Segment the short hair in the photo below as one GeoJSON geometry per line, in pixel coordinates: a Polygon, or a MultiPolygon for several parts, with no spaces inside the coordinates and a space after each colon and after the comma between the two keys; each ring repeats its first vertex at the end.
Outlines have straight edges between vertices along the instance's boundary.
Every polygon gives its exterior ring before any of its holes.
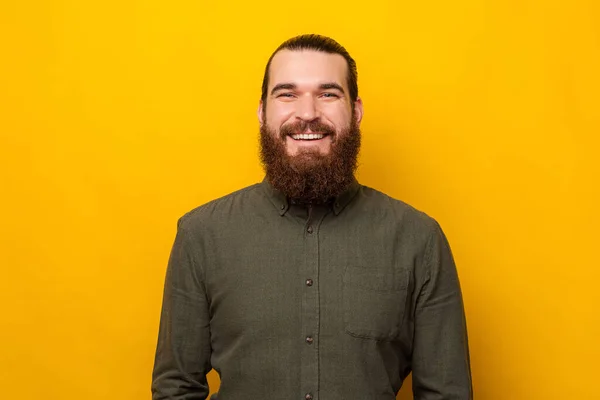
{"type": "Polygon", "coordinates": [[[270,57],[266,66],[262,84],[262,93],[261,98],[264,104],[266,102],[270,75],[270,68],[273,57],[281,50],[301,51],[302,50],[311,50],[333,54],[339,54],[346,60],[348,69],[347,74],[347,82],[350,97],[353,102],[357,100],[358,96],[357,69],[356,63],[345,48],[332,38],[316,34],[307,34],[294,37],[282,43],[273,53],[270,57]]]}

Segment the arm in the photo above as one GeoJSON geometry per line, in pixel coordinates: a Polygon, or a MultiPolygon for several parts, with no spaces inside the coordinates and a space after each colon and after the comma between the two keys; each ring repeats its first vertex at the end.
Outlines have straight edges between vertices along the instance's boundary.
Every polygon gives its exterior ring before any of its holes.
{"type": "Polygon", "coordinates": [[[208,305],[201,274],[190,247],[189,236],[186,231],[179,228],[170,256],[165,283],[163,302],[152,383],[152,400],[203,400],[207,398],[209,391],[206,375],[211,369],[210,360],[211,352],[208,305]]]}
{"type": "Polygon", "coordinates": [[[413,392],[415,400],[469,400],[473,398],[466,324],[461,291],[456,269],[449,245],[444,234],[436,222],[434,231],[428,241],[423,264],[425,280],[418,297],[415,313],[415,330],[413,356],[413,392]]]}

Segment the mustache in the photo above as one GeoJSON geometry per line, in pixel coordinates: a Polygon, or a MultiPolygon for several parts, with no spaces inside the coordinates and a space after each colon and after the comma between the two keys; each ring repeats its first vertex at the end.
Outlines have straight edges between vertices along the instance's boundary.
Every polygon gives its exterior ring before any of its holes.
{"type": "Polygon", "coordinates": [[[294,123],[285,125],[280,128],[280,136],[283,140],[288,136],[295,134],[302,133],[310,129],[311,132],[319,133],[327,135],[335,135],[336,131],[331,127],[319,121],[299,121],[294,123]]]}

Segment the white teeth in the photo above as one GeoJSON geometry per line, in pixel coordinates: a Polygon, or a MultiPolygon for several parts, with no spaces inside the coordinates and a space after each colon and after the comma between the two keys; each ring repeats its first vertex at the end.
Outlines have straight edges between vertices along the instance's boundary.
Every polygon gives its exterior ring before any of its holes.
{"type": "Polygon", "coordinates": [[[296,134],[292,135],[292,138],[296,140],[308,140],[321,139],[326,135],[322,134],[319,134],[312,133],[308,134],[296,134]]]}

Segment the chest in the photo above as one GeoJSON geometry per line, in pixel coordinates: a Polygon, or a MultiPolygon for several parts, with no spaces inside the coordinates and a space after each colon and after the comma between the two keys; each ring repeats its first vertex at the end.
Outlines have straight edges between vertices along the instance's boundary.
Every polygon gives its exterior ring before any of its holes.
{"type": "Polygon", "coordinates": [[[264,339],[287,337],[300,329],[305,321],[319,317],[320,324],[334,332],[344,332],[358,336],[377,338],[398,337],[407,306],[407,300],[417,251],[389,221],[345,221],[330,214],[312,220],[302,221],[282,218],[268,224],[257,222],[249,235],[246,229],[229,229],[214,240],[219,241],[205,247],[204,261],[206,273],[206,283],[213,325],[227,332],[229,338],[245,336],[249,332],[264,339]]]}

